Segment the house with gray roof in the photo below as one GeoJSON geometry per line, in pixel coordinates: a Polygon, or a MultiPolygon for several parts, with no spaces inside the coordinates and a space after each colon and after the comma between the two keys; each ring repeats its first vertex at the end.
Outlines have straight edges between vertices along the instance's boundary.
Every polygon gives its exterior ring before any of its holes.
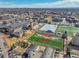
{"type": "Polygon", "coordinates": [[[49,48],[49,47],[44,50],[46,51],[44,51],[42,56],[40,57],[43,58],[50,58],[54,57],[55,51],[53,48],[49,48]]]}

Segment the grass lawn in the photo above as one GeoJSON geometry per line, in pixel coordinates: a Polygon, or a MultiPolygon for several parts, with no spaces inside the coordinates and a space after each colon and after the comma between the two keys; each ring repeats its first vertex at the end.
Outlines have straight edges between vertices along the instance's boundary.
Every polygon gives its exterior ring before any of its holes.
{"type": "Polygon", "coordinates": [[[63,39],[61,38],[55,38],[57,39],[53,38],[49,38],[37,35],[39,34],[37,33],[36,33],[28,39],[30,41],[37,44],[48,46],[53,47],[51,48],[63,49],[63,39]]]}
{"type": "Polygon", "coordinates": [[[73,36],[73,34],[79,32],[79,28],[75,27],[68,26],[60,25],[59,25],[56,31],[57,32],[63,32],[67,31],[69,36],[73,36]]]}

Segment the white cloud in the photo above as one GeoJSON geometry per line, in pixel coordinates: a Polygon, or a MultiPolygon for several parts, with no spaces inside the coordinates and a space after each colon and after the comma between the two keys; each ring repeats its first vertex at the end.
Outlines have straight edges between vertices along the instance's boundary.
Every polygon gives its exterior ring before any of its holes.
{"type": "Polygon", "coordinates": [[[4,3],[0,2],[0,7],[14,7],[12,8],[17,7],[21,7],[34,8],[54,8],[67,7],[65,8],[74,7],[79,7],[79,0],[63,0],[61,1],[54,2],[46,3],[38,3],[30,4],[26,4],[22,5],[24,4],[20,5],[16,4],[7,2],[4,3]]]}
{"type": "Polygon", "coordinates": [[[34,4],[34,6],[38,6],[51,8],[55,8],[56,6],[56,8],[63,7],[79,7],[79,0],[62,0],[64,1],[60,1],[48,3],[42,3],[34,4]]]}

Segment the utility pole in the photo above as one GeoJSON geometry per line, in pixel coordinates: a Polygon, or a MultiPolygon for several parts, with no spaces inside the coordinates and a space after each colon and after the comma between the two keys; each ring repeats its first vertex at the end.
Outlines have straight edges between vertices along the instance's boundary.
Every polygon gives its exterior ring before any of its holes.
{"type": "Polygon", "coordinates": [[[32,18],[33,13],[32,15],[30,11],[29,10],[29,14],[30,26],[30,30],[32,30],[33,21],[32,18]]]}
{"type": "Polygon", "coordinates": [[[28,15],[30,16],[30,30],[32,30],[32,29],[33,21],[32,23],[33,19],[32,21],[32,16],[28,15]]]}

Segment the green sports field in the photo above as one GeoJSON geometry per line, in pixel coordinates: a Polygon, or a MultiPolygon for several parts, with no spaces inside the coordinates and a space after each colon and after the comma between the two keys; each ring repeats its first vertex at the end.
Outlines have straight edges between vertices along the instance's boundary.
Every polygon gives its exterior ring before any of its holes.
{"type": "Polygon", "coordinates": [[[42,36],[41,36],[37,33],[36,33],[28,39],[29,41],[34,43],[46,46],[50,46],[50,47],[59,49],[63,49],[63,39],[58,37],[56,38],[52,38],[54,37],[50,38],[42,36]]]}
{"type": "Polygon", "coordinates": [[[73,36],[73,34],[79,32],[79,28],[70,26],[59,25],[57,28],[56,32],[62,32],[62,33],[66,31],[67,31],[69,36],[73,36]]]}

